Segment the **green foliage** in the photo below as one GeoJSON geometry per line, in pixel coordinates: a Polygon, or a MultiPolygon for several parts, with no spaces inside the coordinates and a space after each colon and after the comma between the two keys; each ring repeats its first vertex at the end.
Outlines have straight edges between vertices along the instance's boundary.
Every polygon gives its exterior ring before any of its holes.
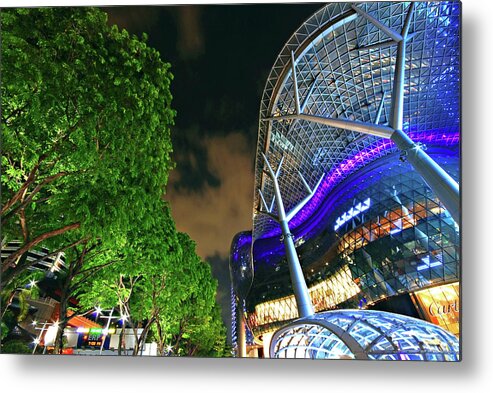
{"type": "Polygon", "coordinates": [[[220,312],[215,300],[217,282],[212,276],[210,266],[198,257],[195,250],[195,244],[187,234],[179,233],[178,237],[181,250],[180,260],[169,279],[170,284],[168,288],[171,292],[169,301],[171,306],[168,312],[160,314],[157,320],[155,334],[161,347],[172,346],[174,355],[187,356],[223,356],[226,337],[226,332],[220,316],[220,312]]]}
{"type": "Polygon", "coordinates": [[[0,322],[0,341],[3,341],[6,336],[8,335],[9,331],[9,329],[6,323],[2,320],[0,322]]]}
{"type": "Polygon", "coordinates": [[[170,85],[172,78],[169,65],[161,60],[157,51],[138,38],[107,24],[105,13],[95,8],[59,8],[2,9],[2,86],[2,207],[14,202],[2,215],[3,235],[11,239],[24,239],[26,244],[43,235],[71,224],[78,224],[70,232],[70,239],[64,233],[44,239],[42,244],[54,250],[67,245],[77,239],[93,238],[116,247],[123,247],[128,233],[137,227],[146,229],[153,225],[154,217],[147,212],[157,210],[172,166],[170,130],[175,114],[171,107],[170,85]],[[17,219],[23,213],[28,230],[22,229],[17,219]],[[19,199],[17,193],[25,187],[26,193],[19,199]]]}
{"type": "Polygon", "coordinates": [[[4,343],[2,343],[1,351],[2,353],[17,354],[28,354],[32,353],[32,350],[30,349],[28,344],[20,340],[11,340],[4,343]]]}
{"type": "MultiPolygon", "coordinates": [[[[1,338],[2,342],[7,336],[11,330],[15,327],[16,323],[16,318],[14,314],[11,310],[7,310],[3,313],[1,323],[1,338]]],[[[4,311],[3,309],[2,312],[4,311]]]]}
{"type": "Polygon", "coordinates": [[[224,352],[226,333],[215,298],[217,286],[217,282],[212,276],[210,266],[197,256],[194,243],[185,233],[177,233],[168,209],[156,219],[157,226],[147,233],[135,232],[122,252],[121,260],[107,268],[92,281],[86,292],[79,296],[80,304],[87,309],[97,304],[106,309],[114,307],[130,315],[130,326],[136,326],[138,322],[142,322],[144,327],[148,324],[151,329],[151,337],[157,341],[162,349],[168,346],[173,346],[173,354],[187,356],[222,356],[224,352]]]}
{"type": "MultiPolygon", "coordinates": [[[[4,350],[4,344],[6,344],[12,340],[18,340],[14,338],[8,338],[9,333],[16,327],[18,320],[18,316],[9,309],[7,310],[3,310],[2,318],[0,327],[1,331],[0,333],[2,346],[2,352],[7,350],[4,350]]],[[[9,353],[16,353],[14,352],[6,352],[9,353]]]]}
{"type": "Polygon", "coordinates": [[[170,65],[162,61],[157,51],[146,44],[146,36],[141,39],[107,24],[106,14],[96,8],[59,8],[2,9],[1,85],[2,105],[2,237],[24,241],[18,256],[2,261],[2,297],[8,297],[30,274],[25,251],[42,246],[52,251],[63,250],[67,268],[58,276],[64,307],[69,296],[78,296],[81,308],[92,309],[96,304],[106,309],[116,307],[131,316],[130,327],[140,324],[154,328],[161,345],[172,345],[176,354],[207,356],[222,356],[226,334],[215,301],[217,282],[212,278],[210,266],[196,255],[194,243],[188,236],[177,232],[168,207],[162,200],[172,163],[170,129],[176,115],[172,107],[170,65]]]}

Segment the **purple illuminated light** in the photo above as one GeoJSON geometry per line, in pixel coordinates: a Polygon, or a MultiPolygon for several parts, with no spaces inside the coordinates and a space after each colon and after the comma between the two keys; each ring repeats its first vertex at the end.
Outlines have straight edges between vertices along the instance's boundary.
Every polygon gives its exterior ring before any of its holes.
{"type": "MultiPolygon", "coordinates": [[[[380,139],[373,144],[354,155],[342,161],[338,166],[331,170],[321,183],[317,192],[307,205],[290,221],[290,229],[296,228],[312,216],[319,207],[328,194],[334,187],[351,174],[367,164],[391,152],[397,146],[389,139],[380,139]]],[[[418,132],[410,132],[408,135],[413,141],[426,144],[427,143],[440,146],[451,146],[457,144],[460,139],[460,132],[445,133],[439,130],[434,131],[418,132]]],[[[280,227],[276,227],[262,236],[262,238],[267,238],[281,235],[280,227]]]]}

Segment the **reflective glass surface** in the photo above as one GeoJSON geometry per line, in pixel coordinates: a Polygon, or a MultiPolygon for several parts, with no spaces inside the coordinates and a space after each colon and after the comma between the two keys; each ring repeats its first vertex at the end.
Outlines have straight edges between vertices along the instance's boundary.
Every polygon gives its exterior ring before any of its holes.
{"type": "MultiPolygon", "coordinates": [[[[396,44],[369,50],[365,47],[388,41],[386,34],[355,12],[350,3],[332,3],[324,7],[303,24],[291,37],[279,55],[268,78],[261,103],[260,122],[255,178],[255,190],[261,189],[268,201],[272,196],[272,184],[263,171],[264,163],[260,153],[265,153],[275,166],[284,155],[283,171],[279,179],[286,211],[296,205],[305,195],[304,185],[295,172],[300,170],[310,186],[314,185],[322,174],[326,174],[317,196],[291,221],[291,228],[299,226],[319,208],[325,195],[345,178],[370,162],[394,151],[395,147],[391,141],[302,120],[261,121],[272,117],[295,114],[294,81],[291,60],[292,53],[295,59],[296,78],[302,112],[311,115],[373,123],[376,119],[381,99],[384,105],[378,123],[387,124],[389,120],[394,65],[396,56],[396,44]]],[[[404,103],[404,129],[416,142],[450,145],[459,141],[460,113],[460,3],[445,2],[417,2],[411,21],[406,60],[404,103]]],[[[401,31],[409,4],[404,2],[367,2],[354,5],[397,32],[401,31]]],[[[254,217],[253,240],[279,235],[280,231],[276,223],[266,216],[259,214],[254,217]]],[[[253,207],[259,211],[261,201],[257,193],[253,207]]]]}
{"type": "Polygon", "coordinates": [[[459,361],[459,341],[454,335],[433,324],[417,319],[379,311],[361,310],[339,310],[320,313],[312,317],[299,320],[281,329],[273,336],[271,344],[271,357],[280,358],[301,358],[350,359],[391,360],[459,361]]]}

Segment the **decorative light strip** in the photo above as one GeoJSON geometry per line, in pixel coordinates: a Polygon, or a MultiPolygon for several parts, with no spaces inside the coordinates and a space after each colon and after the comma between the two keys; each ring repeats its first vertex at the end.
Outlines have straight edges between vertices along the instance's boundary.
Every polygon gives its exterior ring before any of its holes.
{"type": "MultiPolygon", "coordinates": [[[[296,228],[310,218],[323,202],[328,193],[338,184],[347,177],[370,162],[387,154],[396,147],[394,143],[391,139],[379,139],[374,144],[352,156],[344,160],[327,175],[321,183],[317,192],[308,204],[290,222],[291,229],[296,228]]],[[[420,132],[410,132],[409,136],[413,141],[421,143],[427,143],[440,146],[450,146],[458,144],[460,140],[460,133],[456,132],[446,133],[439,130],[434,131],[420,132]]],[[[266,238],[277,236],[281,233],[280,228],[276,227],[261,237],[266,238]]]]}

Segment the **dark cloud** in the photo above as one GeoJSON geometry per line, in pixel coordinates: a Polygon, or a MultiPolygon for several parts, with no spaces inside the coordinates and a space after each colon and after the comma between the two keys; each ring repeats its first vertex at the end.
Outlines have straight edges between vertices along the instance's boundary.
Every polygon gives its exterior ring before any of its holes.
{"type": "MultiPolygon", "coordinates": [[[[228,329],[228,338],[230,339],[231,314],[230,307],[229,249],[233,237],[236,233],[251,228],[252,208],[253,160],[253,144],[248,143],[248,139],[243,133],[235,132],[224,136],[206,137],[200,140],[205,153],[206,160],[200,162],[201,172],[213,174],[219,181],[218,185],[212,185],[202,181],[200,188],[173,187],[178,183],[183,184],[183,176],[187,176],[186,172],[174,170],[171,174],[166,198],[170,203],[173,217],[179,231],[187,232],[196,242],[198,255],[211,264],[213,275],[218,281],[217,301],[221,308],[222,318],[228,329]]],[[[197,159],[193,158],[189,167],[195,167],[197,159]]]]}
{"type": "Polygon", "coordinates": [[[205,49],[204,44],[204,36],[202,31],[201,20],[202,8],[195,6],[182,6],[177,8],[178,17],[177,20],[178,38],[177,47],[179,53],[183,59],[200,57],[203,54],[205,49]]]}
{"type": "Polygon", "coordinates": [[[115,6],[117,7],[103,8],[108,14],[108,23],[111,25],[116,24],[119,28],[128,30],[132,32],[149,31],[159,23],[160,17],[159,12],[156,12],[156,9],[152,7],[138,6],[123,7],[115,6]]]}
{"type": "Polygon", "coordinates": [[[196,125],[185,130],[175,128],[172,132],[172,136],[174,152],[174,159],[176,163],[176,168],[171,178],[170,184],[173,189],[180,193],[185,193],[189,192],[196,193],[200,192],[208,187],[218,188],[221,184],[221,181],[217,174],[209,168],[209,152],[204,142],[204,136],[196,125]]]}
{"type": "Polygon", "coordinates": [[[252,216],[253,148],[242,133],[236,132],[220,137],[215,136],[203,138],[202,143],[205,150],[207,159],[201,163],[204,172],[210,172],[219,180],[219,184],[210,185],[205,183],[200,189],[193,190],[174,187],[174,183],[183,181],[183,176],[187,176],[185,172],[172,171],[166,199],[170,202],[172,213],[177,225],[178,230],[186,232],[197,242],[197,252],[203,259],[209,256],[218,255],[223,258],[227,258],[231,240],[237,232],[250,228],[252,216]]]}

